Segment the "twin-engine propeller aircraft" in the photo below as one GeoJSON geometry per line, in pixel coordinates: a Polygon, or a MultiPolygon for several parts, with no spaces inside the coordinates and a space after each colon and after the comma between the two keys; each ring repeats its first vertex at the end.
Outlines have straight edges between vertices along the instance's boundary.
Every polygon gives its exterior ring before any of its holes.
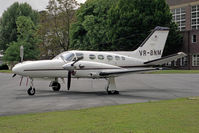
{"type": "Polygon", "coordinates": [[[54,80],[50,82],[50,87],[52,87],[53,91],[59,91],[61,86],[58,81],[58,77],[62,79],[68,78],[67,87],[69,91],[71,83],[71,78],[90,78],[94,79],[99,78],[103,78],[107,80],[107,85],[105,88],[108,94],[120,94],[116,89],[115,78],[116,77],[126,74],[157,70],[161,68],[153,67],[159,65],[178,59],[187,55],[181,52],[166,57],[162,57],[163,50],[166,42],[167,37],[169,32],[169,28],[165,27],[156,27],[148,37],[144,41],[135,51],[121,52],[116,51],[114,52],[109,52],[87,51],[69,51],[61,53],[51,60],[30,61],[26,61],[15,65],[12,70],[15,74],[12,76],[19,75],[23,76],[30,78],[31,82],[30,83],[30,87],[27,91],[29,95],[35,95],[35,88],[33,82],[33,78],[50,78],[54,80]]]}

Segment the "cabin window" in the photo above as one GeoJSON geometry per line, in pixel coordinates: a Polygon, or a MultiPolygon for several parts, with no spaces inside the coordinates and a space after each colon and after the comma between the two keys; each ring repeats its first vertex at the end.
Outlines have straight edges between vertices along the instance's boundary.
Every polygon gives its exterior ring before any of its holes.
{"type": "Polygon", "coordinates": [[[96,57],[94,54],[90,54],[89,57],[92,61],[93,60],[97,58],[96,57]]]}
{"type": "Polygon", "coordinates": [[[116,61],[117,60],[120,60],[120,57],[119,56],[115,56],[116,61]]]}
{"type": "Polygon", "coordinates": [[[82,58],[83,60],[84,56],[83,53],[76,53],[76,57],[78,58],[82,58]]]}
{"type": "Polygon", "coordinates": [[[109,60],[113,60],[113,57],[110,55],[108,55],[107,58],[109,60]]]}
{"type": "Polygon", "coordinates": [[[121,57],[123,61],[124,59],[125,61],[125,57],[121,57]]]}
{"type": "Polygon", "coordinates": [[[102,55],[98,55],[98,59],[101,60],[105,59],[104,58],[104,56],[102,55]]]}

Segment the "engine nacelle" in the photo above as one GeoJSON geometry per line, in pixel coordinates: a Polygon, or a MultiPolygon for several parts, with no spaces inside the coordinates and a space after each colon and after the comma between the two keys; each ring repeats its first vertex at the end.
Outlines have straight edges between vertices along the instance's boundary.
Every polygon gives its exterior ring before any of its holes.
{"type": "Polygon", "coordinates": [[[73,66],[69,63],[65,64],[62,66],[62,67],[67,70],[72,71],[75,69],[75,66],[73,66]]]}

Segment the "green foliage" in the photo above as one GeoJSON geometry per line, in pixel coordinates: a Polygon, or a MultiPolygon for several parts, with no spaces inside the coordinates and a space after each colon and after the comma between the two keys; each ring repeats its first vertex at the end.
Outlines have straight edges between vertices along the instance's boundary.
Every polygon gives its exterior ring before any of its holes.
{"type": "Polygon", "coordinates": [[[149,34],[156,26],[165,26],[171,28],[168,41],[167,41],[165,54],[169,54],[177,51],[179,47],[182,43],[182,38],[179,34],[177,27],[172,21],[172,17],[168,6],[164,0],[138,0],[134,1],[130,0],[89,0],[79,8],[76,14],[77,20],[71,27],[71,44],[70,49],[97,50],[130,50],[134,50],[149,34]]]}
{"type": "Polygon", "coordinates": [[[5,51],[5,54],[3,58],[4,61],[20,61],[20,57],[19,53],[21,53],[19,51],[20,47],[20,43],[15,42],[11,42],[13,43],[10,43],[10,47],[6,49],[8,50],[5,51]]]}
{"type": "MultiPolygon", "coordinates": [[[[76,49],[99,50],[103,50],[103,47],[100,45],[104,45],[104,43],[106,43],[108,39],[107,33],[108,29],[110,29],[107,24],[107,16],[108,12],[111,7],[117,0],[88,0],[85,4],[81,5],[76,14],[77,22],[76,22],[73,24],[72,24],[70,36],[71,42],[70,48],[76,49]]],[[[107,49],[108,51],[108,46],[107,49]]]]}
{"type": "Polygon", "coordinates": [[[8,64],[3,64],[1,65],[0,66],[0,70],[8,70],[9,69],[7,65],[8,64]]]}
{"type": "Polygon", "coordinates": [[[69,35],[70,25],[71,23],[74,19],[74,11],[76,8],[78,4],[76,0],[50,0],[48,5],[47,7],[47,11],[40,14],[40,26],[38,32],[38,33],[42,41],[40,45],[41,52],[42,56],[54,56],[60,53],[61,52],[68,50],[69,42],[69,35]]]}
{"type": "Polygon", "coordinates": [[[18,36],[17,42],[13,42],[9,44],[10,46],[5,52],[5,54],[3,58],[6,61],[20,61],[20,46],[23,45],[24,47],[24,60],[28,60],[37,59],[39,54],[39,52],[37,46],[37,45],[39,42],[38,36],[36,34],[36,27],[30,17],[21,16],[17,18],[16,22],[17,26],[17,30],[18,36]]]}
{"type": "Polygon", "coordinates": [[[17,26],[16,21],[19,16],[26,16],[30,17],[34,24],[36,25],[38,22],[38,12],[33,10],[32,10],[31,6],[26,3],[18,4],[20,3],[16,2],[12,5],[4,12],[0,21],[0,49],[6,50],[9,46],[10,43],[14,41],[17,41],[17,26]]]}

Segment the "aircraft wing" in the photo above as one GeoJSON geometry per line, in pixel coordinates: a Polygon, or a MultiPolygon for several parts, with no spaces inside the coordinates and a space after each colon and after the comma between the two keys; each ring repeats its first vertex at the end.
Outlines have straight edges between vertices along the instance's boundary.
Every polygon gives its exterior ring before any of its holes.
{"type": "Polygon", "coordinates": [[[144,64],[149,65],[161,65],[175,60],[186,56],[186,54],[182,52],[179,52],[179,53],[167,56],[154,60],[150,61],[144,62],[144,64]]]}
{"type": "Polygon", "coordinates": [[[105,70],[99,73],[100,76],[109,77],[110,76],[115,77],[126,74],[136,73],[140,73],[148,71],[160,70],[160,68],[134,68],[132,69],[123,69],[109,70],[105,70]]]}

